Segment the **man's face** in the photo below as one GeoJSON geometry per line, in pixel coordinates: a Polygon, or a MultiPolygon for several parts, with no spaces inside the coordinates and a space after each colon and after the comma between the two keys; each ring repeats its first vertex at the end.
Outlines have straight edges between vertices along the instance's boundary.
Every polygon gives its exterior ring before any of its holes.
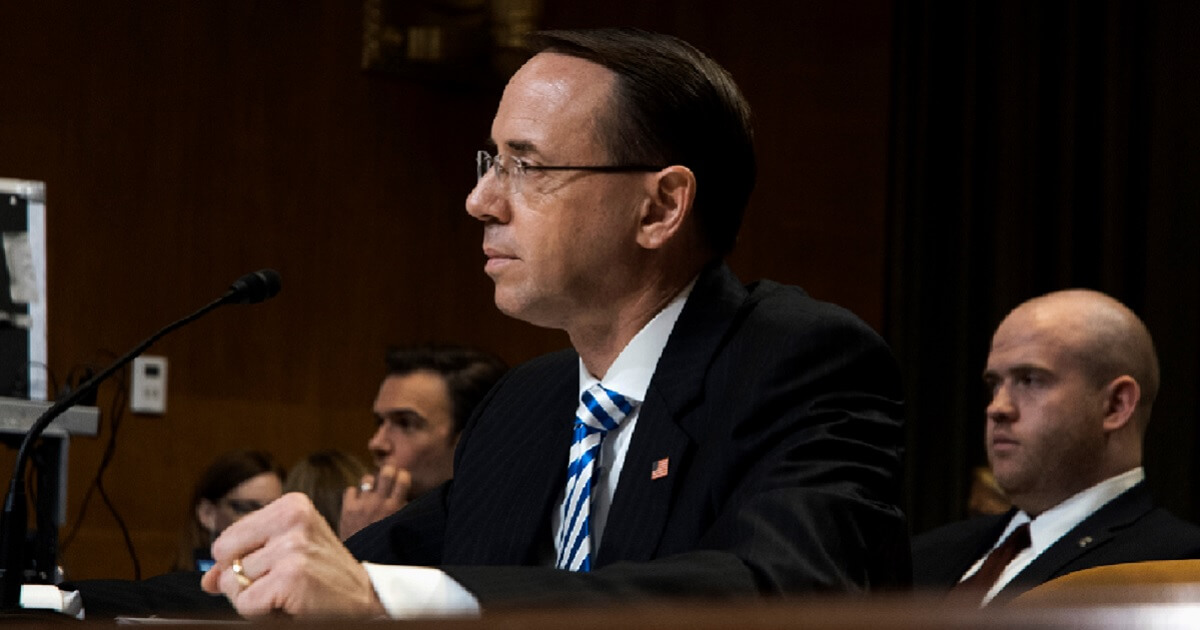
{"type": "Polygon", "coordinates": [[[997,481],[1018,507],[1037,514],[1099,481],[1096,474],[1104,449],[1103,423],[1106,403],[1102,387],[1088,378],[1078,349],[1079,328],[1060,312],[1024,305],[1008,316],[995,333],[984,376],[993,396],[987,408],[986,449],[997,481]]]}
{"type": "Polygon", "coordinates": [[[409,498],[415,498],[452,477],[453,453],[457,438],[454,432],[453,408],[445,380],[435,372],[422,370],[399,376],[388,376],[381,385],[373,408],[379,426],[367,445],[378,467],[389,465],[397,469],[407,470],[413,476],[409,498]]]}
{"type": "MultiPolygon", "coordinates": [[[[628,289],[621,280],[628,275],[623,266],[636,264],[636,234],[639,208],[646,198],[645,173],[602,173],[582,171],[529,171],[517,187],[514,174],[499,178],[493,171],[483,177],[466,200],[467,212],[485,223],[483,247],[487,260],[484,270],[495,282],[495,303],[504,313],[541,326],[567,328],[576,316],[597,313],[628,289]]],[[[601,121],[610,108],[615,75],[598,64],[559,54],[541,53],[524,65],[511,79],[500,102],[490,133],[498,155],[520,158],[532,165],[601,165],[611,163],[599,140],[601,121]]]]}

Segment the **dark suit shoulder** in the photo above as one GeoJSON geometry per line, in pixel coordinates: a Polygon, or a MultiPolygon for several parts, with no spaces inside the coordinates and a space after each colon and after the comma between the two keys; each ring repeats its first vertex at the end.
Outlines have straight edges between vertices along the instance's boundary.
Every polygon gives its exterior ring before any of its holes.
{"type": "Polygon", "coordinates": [[[565,368],[573,368],[577,366],[578,354],[572,349],[564,349],[536,357],[518,365],[512,368],[511,372],[514,379],[535,378],[540,378],[542,374],[549,372],[554,373],[565,368]]]}
{"type": "Polygon", "coordinates": [[[838,327],[846,327],[875,337],[879,335],[859,317],[849,310],[841,306],[813,298],[800,286],[781,284],[771,280],[761,280],[745,285],[748,295],[743,307],[750,312],[754,318],[767,321],[775,320],[793,325],[797,324],[838,327]]]}
{"type": "Polygon", "coordinates": [[[1011,512],[1001,515],[979,516],[942,525],[914,536],[912,545],[914,549],[933,550],[948,543],[959,543],[973,540],[980,537],[991,537],[993,533],[998,533],[1011,517],[1011,512]]]}
{"type": "Polygon", "coordinates": [[[813,392],[812,387],[828,392],[845,391],[869,392],[895,400],[903,399],[899,366],[890,348],[879,334],[854,313],[840,306],[812,298],[800,287],[763,280],[746,286],[749,294],[740,310],[736,336],[729,342],[746,369],[760,367],[766,373],[804,374],[809,387],[800,386],[797,391],[806,395],[813,392]],[[759,360],[746,360],[745,356],[753,353],[759,360]]]}
{"type": "Polygon", "coordinates": [[[1065,566],[1061,574],[1093,566],[1131,562],[1200,558],[1200,526],[1180,519],[1163,508],[1156,507],[1129,523],[1111,528],[1111,533],[1107,537],[1102,524],[1088,528],[1080,527],[1064,536],[1066,544],[1087,551],[1065,566]]]}
{"type": "Polygon", "coordinates": [[[981,516],[943,525],[916,536],[912,539],[913,583],[915,587],[949,587],[956,583],[970,566],[994,544],[1012,516],[1012,512],[1002,515],[981,516]]]}

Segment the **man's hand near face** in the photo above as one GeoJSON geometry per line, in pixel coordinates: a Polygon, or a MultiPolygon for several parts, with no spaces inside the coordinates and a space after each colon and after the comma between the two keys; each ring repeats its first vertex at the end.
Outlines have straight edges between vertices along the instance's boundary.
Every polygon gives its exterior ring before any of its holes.
{"type": "Polygon", "coordinates": [[[366,526],[395,512],[406,505],[408,495],[412,480],[409,471],[399,470],[384,464],[377,475],[365,475],[360,486],[347,488],[344,492],[338,534],[343,541],[366,526]]]}

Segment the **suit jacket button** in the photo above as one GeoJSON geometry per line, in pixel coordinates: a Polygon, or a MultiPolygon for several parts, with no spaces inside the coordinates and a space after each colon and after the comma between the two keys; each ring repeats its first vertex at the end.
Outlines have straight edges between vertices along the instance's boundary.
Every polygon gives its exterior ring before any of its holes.
{"type": "Polygon", "coordinates": [[[1081,549],[1089,545],[1093,540],[1093,538],[1089,536],[1085,536],[1078,540],[1078,545],[1081,549]]]}

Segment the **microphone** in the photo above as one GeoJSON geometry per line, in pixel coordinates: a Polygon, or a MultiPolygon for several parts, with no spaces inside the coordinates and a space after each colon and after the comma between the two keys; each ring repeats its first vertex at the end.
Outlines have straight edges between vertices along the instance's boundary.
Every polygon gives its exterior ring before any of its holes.
{"type": "Polygon", "coordinates": [[[12,477],[0,519],[0,608],[8,610],[19,607],[24,568],[28,510],[24,474],[32,446],[52,421],[84,397],[94,392],[99,384],[143,352],[158,339],[223,305],[232,303],[249,304],[261,302],[276,295],[281,287],[280,276],[274,269],[262,269],[243,276],[234,281],[225,294],[189,315],[161,329],[47,409],[30,427],[19,448],[12,477]]]}
{"type": "Polygon", "coordinates": [[[271,269],[263,269],[245,275],[233,282],[229,290],[224,298],[233,303],[249,304],[261,302],[274,296],[278,293],[281,287],[281,280],[279,274],[271,269]]]}

